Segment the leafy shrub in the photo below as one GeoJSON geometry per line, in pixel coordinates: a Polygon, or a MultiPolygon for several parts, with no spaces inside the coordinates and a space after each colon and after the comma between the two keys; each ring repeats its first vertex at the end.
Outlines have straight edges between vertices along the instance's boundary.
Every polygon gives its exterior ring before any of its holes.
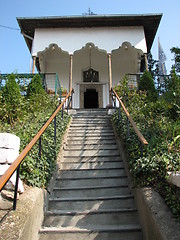
{"type": "Polygon", "coordinates": [[[165,94],[164,93],[164,97],[167,103],[168,107],[168,111],[171,117],[171,118],[175,119],[179,117],[180,115],[180,78],[176,73],[174,67],[171,72],[171,76],[168,82],[167,83],[167,87],[166,85],[167,90],[165,94]]]}
{"type": "MultiPolygon", "coordinates": [[[[8,99],[5,106],[4,95],[7,91],[8,88],[10,93],[14,94],[16,91],[16,89],[12,92],[14,84],[17,87],[16,82],[14,83],[14,76],[12,77],[13,81],[12,87],[8,81],[6,86],[4,88],[1,95],[0,91],[0,101],[3,102],[3,111],[7,113],[9,105],[12,109],[11,103],[14,107],[18,107],[13,105],[14,103],[19,104],[19,111],[23,113],[23,117],[19,118],[13,116],[13,120],[14,122],[13,126],[4,118],[0,120],[0,132],[7,132],[12,133],[20,137],[21,141],[20,151],[22,151],[36,134],[52,114],[54,110],[55,110],[59,103],[56,98],[50,97],[45,93],[41,86],[39,86],[40,78],[36,77],[32,82],[28,88],[30,89],[28,97],[22,97],[21,95],[15,94],[12,98],[12,94],[8,99]],[[15,96],[19,96],[19,103],[15,97],[15,96]],[[21,105],[21,98],[24,101],[21,105]],[[35,90],[33,93],[33,88],[35,90]]],[[[34,186],[43,187],[47,186],[48,181],[50,178],[53,170],[56,165],[56,159],[61,143],[62,137],[70,118],[67,114],[64,113],[64,120],[61,119],[61,113],[59,113],[56,119],[57,128],[56,132],[57,138],[56,144],[54,141],[54,122],[51,123],[44,133],[41,138],[42,144],[42,149],[41,158],[38,157],[39,147],[37,142],[33,147],[21,164],[21,169],[20,173],[22,178],[26,184],[34,186]]],[[[0,114],[3,112],[1,107],[0,114]]],[[[0,107],[2,106],[0,103],[0,107]]]]}
{"type": "Polygon", "coordinates": [[[147,96],[149,101],[153,101],[153,102],[157,100],[158,94],[157,96],[157,92],[155,88],[153,79],[150,72],[149,71],[145,71],[140,79],[139,88],[139,90],[144,91],[148,92],[147,93],[147,96]]]}
{"type": "Polygon", "coordinates": [[[8,78],[5,85],[2,89],[1,102],[2,105],[0,111],[0,115],[2,119],[8,123],[12,124],[23,115],[22,105],[22,101],[23,99],[21,95],[19,87],[15,79],[15,75],[14,74],[10,74],[8,78]]]}
{"type": "Polygon", "coordinates": [[[28,98],[34,95],[40,94],[42,94],[40,95],[45,94],[45,92],[42,86],[41,79],[42,78],[38,75],[35,75],[32,79],[28,86],[27,91],[27,96],[28,98]]]}
{"type": "MultiPolygon", "coordinates": [[[[61,144],[62,137],[70,118],[69,117],[68,115],[64,114],[64,118],[62,122],[61,116],[60,112],[56,119],[57,128],[56,130],[56,134],[57,140],[55,144],[54,139],[54,122],[51,123],[44,133],[41,138],[42,150],[41,154],[41,158],[40,159],[38,155],[39,151],[39,143],[37,142],[29,153],[27,157],[26,157],[21,165],[21,177],[24,181],[27,184],[32,186],[43,187],[47,186],[47,184],[51,177],[53,171],[56,165],[56,160],[61,144]]],[[[37,131],[37,126],[31,131],[35,134],[37,131]]],[[[41,127],[41,125],[39,122],[38,126],[41,127]]],[[[32,138],[32,134],[31,132],[31,136],[32,138]]]]}
{"type": "MultiPolygon", "coordinates": [[[[129,158],[129,162],[130,170],[134,178],[135,184],[142,186],[151,186],[156,190],[164,197],[165,201],[176,217],[180,214],[180,204],[174,188],[167,183],[166,179],[168,171],[180,171],[180,138],[179,134],[180,130],[180,123],[178,118],[172,118],[170,114],[168,114],[168,100],[162,95],[158,100],[154,101],[149,100],[148,92],[140,92],[126,90],[125,86],[122,90],[122,85],[120,90],[125,91],[125,92],[118,91],[123,96],[127,96],[125,104],[131,116],[136,123],[137,126],[149,143],[147,147],[144,147],[143,156],[141,158],[141,151],[139,139],[130,125],[130,138],[127,137],[127,121],[126,116],[123,112],[120,120],[118,112],[113,115],[113,120],[120,135],[124,142],[129,158]]],[[[119,86],[116,87],[119,91],[119,86]]]]}

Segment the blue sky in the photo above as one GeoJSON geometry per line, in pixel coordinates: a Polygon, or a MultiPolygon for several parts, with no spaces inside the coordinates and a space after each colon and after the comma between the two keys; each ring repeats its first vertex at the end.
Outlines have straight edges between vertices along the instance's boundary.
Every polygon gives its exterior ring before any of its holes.
{"type": "Polygon", "coordinates": [[[1,12],[0,17],[0,73],[9,73],[17,71],[19,73],[29,72],[30,68],[30,61],[31,57],[23,37],[18,30],[1,27],[5,26],[19,29],[19,27],[15,17],[29,17],[50,16],[81,15],[87,12],[89,7],[96,14],[133,14],[156,13],[163,13],[163,17],[160,24],[157,34],[152,47],[152,52],[154,59],[158,59],[158,37],[160,38],[160,42],[167,57],[166,65],[168,72],[169,72],[173,63],[173,56],[170,51],[170,48],[176,46],[180,47],[180,32],[179,28],[180,20],[180,0],[113,0],[32,0],[28,1],[22,0],[0,0],[0,8],[1,12]]]}

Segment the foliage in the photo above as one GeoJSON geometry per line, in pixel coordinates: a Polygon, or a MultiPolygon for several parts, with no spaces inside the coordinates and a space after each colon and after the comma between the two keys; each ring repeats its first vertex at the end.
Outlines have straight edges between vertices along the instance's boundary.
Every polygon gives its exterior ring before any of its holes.
{"type": "Polygon", "coordinates": [[[45,94],[45,92],[42,86],[41,79],[41,77],[39,75],[35,75],[32,79],[28,86],[27,91],[27,96],[28,98],[34,95],[41,94],[41,95],[45,94]]]}
{"type": "Polygon", "coordinates": [[[139,90],[144,91],[148,92],[147,93],[147,97],[149,101],[156,101],[158,96],[157,93],[156,89],[155,88],[153,79],[151,73],[147,71],[145,71],[140,79],[139,88],[139,90]]]}
{"type": "Polygon", "coordinates": [[[168,82],[167,83],[167,87],[166,85],[167,90],[164,96],[168,105],[168,109],[170,114],[173,119],[175,119],[179,116],[180,112],[180,77],[176,74],[175,69],[174,67],[171,72],[171,76],[168,82]]]}
{"type": "Polygon", "coordinates": [[[154,77],[154,75],[158,74],[158,61],[153,59],[153,57],[151,53],[150,52],[147,56],[148,62],[148,67],[150,74],[151,72],[152,77],[154,77]]]}
{"type": "Polygon", "coordinates": [[[1,105],[0,110],[0,117],[6,122],[12,124],[22,116],[22,98],[19,87],[15,79],[15,75],[14,74],[10,74],[8,78],[5,85],[2,89],[0,101],[1,105]]]}
{"type": "MultiPolygon", "coordinates": [[[[38,156],[39,150],[39,143],[37,142],[30,152],[21,165],[21,177],[24,181],[26,183],[29,185],[41,187],[43,186],[47,186],[48,181],[49,181],[53,171],[56,166],[56,160],[61,144],[62,137],[65,130],[68,122],[69,120],[69,116],[64,114],[64,118],[62,122],[61,116],[60,112],[56,119],[57,128],[56,130],[56,134],[57,140],[55,144],[54,139],[54,122],[52,122],[44,133],[41,138],[41,142],[42,148],[41,157],[38,156]]],[[[41,126],[40,121],[36,126],[34,125],[30,133],[32,138],[32,133],[36,133],[37,125],[40,129],[41,126]]]]}
{"type": "MultiPolygon", "coordinates": [[[[37,87],[36,91],[35,89],[36,94],[29,91],[28,97],[24,96],[19,96],[23,100],[19,106],[20,111],[22,114],[21,118],[14,118],[13,125],[4,119],[1,118],[0,127],[0,132],[7,132],[12,133],[20,137],[21,143],[20,151],[22,151],[37,133],[43,125],[48,119],[56,108],[59,103],[56,98],[50,97],[45,93],[39,85],[39,78],[35,78],[29,88],[31,90],[37,87]]],[[[39,151],[39,147],[38,142],[35,144],[24,160],[21,165],[21,177],[26,184],[39,187],[46,186],[51,176],[53,170],[56,165],[56,158],[60,147],[63,134],[70,119],[68,115],[64,113],[64,117],[62,121],[61,117],[61,113],[58,113],[56,120],[57,130],[56,129],[57,140],[55,144],[54,139],[54,122],[52,122],[43,134],[41,138],[42,148],[41,159],[38,155],[39,151]]],[[[13,98],[9,98],[9,102],[11,99],[11,103],[14,103],[15,99],[13,98]]],[[[1,91],[0,93],[1,99],[2,99],[1,91]]],[[[11,106],[10,102],[7,103],[11,106]]],[[[4,92],[4,87],[2,91],[4,92]]]]}
{"type": "Polygon", "coordinates": [[[132,127],[129,128],[130,136],[131,137],[127,138],[127,122],[125,114],[122,113],[121,119],[119,119],[118,111],[113,117],[117,130],[122,138],[124,139],[125,144],[129,157],[129,164],[132,175],[136,184],[140,186],[151,186],[156,190],[164,197],[165,201],[176,217],[180,214],[180,204],[178,198],[175,193],[174,187],[169,185],[166,180],[168,171],[180,171],[180,120],[178,116],[174,118],[174,115],[169,114],[168,104],[170,103],[171,89],[173,87],[169,86],[167,94],[159,97],[155,102],[150,100],[149,99],[147,92],[126,90],[128,84],[124,82],[121,86],[117,86],[115,90],[119,90],[120,97],[126,96],[125,106],[127,107],[130,114],[139,129],[148,142],[148,146],[144,147],[143,156],[141,154],[140,142],[132,127]]]}
{"type": "Polygon", "coordinates": [[[174,54],[174,59],[175,63],[174,66],[177,72],[180,72],[180,48],[176,47],[174,47],[170,49],[172,51],[170,52],[174,54]]]}
{"type": "Polygon", "coordinates": [[[121,98],[123,102],[124,102],[127,107],[128,103],[128,102],[131,97],[132,93],[135,90],[131,89],[130,91],[128,84],[128,79],[127,75],[125,75],[119,85],[115,86],[114,90],[115,88],[115,90],[121,98]]]}

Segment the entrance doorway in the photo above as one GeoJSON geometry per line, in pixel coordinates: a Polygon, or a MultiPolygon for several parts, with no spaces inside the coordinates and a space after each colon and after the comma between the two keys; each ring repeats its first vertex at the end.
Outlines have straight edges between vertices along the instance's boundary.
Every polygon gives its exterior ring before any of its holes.
{"type": "Polygon", "coordinates": [[[84,108],[99,108],[98,99],[98,92],[96,92],[96,89],[86,89],[86,92],[84,92],[84,108]]]}

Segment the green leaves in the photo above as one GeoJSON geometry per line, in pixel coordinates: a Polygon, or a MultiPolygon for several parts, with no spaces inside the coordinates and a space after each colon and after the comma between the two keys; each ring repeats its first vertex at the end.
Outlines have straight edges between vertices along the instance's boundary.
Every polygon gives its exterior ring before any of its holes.
{"type": "MultiPolygon", "coordinates": [[[[149,98],[147,90],[146,92],[138,91],[140,92],[126,90],[127,83],[125,80],[121,85],[116,88],[121,97],[126,96],[125,101],[125,106],[127,107],[130,114],[137,126],[148,142],[148,146],[143,148],[143,157],[141,157],[141,152],[139,140],[131,126],[129,130],[130,134],[130,138],[127,138],[127,123],[125,114],[123,114],[120,122],[118,118],[118,112],[112,117],[119,134],[123,140],[128,154],[130,170],[132,174],[135,183],[140,186],[151,186],[163,196],[167,204],[172,211],[172,212],[176,217],[180,216],[180,204],[175,190],[174,192],[174,187],[169,185],[166,180],[168,171],[180,171],[180,139],[179,135],[180,131],[180,121],[176,114],[169,114],[170,110],[168,108],[168,103],[178,103],[177,94],[172,95],[174,91],[177,93],[180,88],[178,84],[179,78],[175,78],[176,81],[169,83],[169,93],[166,93],[154,101],[149,98]],[[170,99],[174,99],[171,102],[170,99]],[[173,89],[173,92],[170,90],[173,89]]],[[[175,110],[174,105],[172,110],[175,110]]]]}
{"type": "MultiPolygon", "coordinates": [[[[21,176],[24,181],[29,185],[40,187],[46,187],[51,177],[53,171],[56,165],[56,159],[60,148],[63,135],[70,118],[67,114],[64,113],[64,118],[62,121],[61,117],[61,113],[60,112],[57,116],[56,121],[57,127],[56,132],[57,140],[55,145],[54,138],[54,122],[51,123],[44,133],[41,138],[42,149],[41,154],[41,158],[38,158],[39,147],[38,142],[36,143],[30,152],[21,165],[21,176]]],[[[42,120],[46,119],[46,118],[43,119],[41,114],[41,120],[38,121],[40,122],[33,122],[31,130],[31,132],[28,132],[28,138],[31,138],[30,139],[37,133],[37,129],[40,129],[42,126],[42,120]]],[[[42,115],[45,117],[45,113],[42,115]]]]}
{"type": "MultiPolygon", "coordinates": [[[[13,74],[8,81],[0,94],[0,100],[2,104],[0,104],[0,116],[2,116],[0,124],[0,131],[13,133],[21,138],[21,142],[20,151],[22,151],[37,133],[52,114],[58,105],[59,103],[55,97],[49,97],[44,91],[40,85],[41,84],[40,77],[36,76],[32,81],[28,87],[28,96],[21,96],[18,85],[13,74]]],[[[38,157],[39,149],[38,141],[33,147],[22,163],[21,166],[21,177],[26,184],[39,187],[46,187],[50,178],[51,178],[52,172],[56,165],[56,158],[59,151],[63,134],[70,119],[70,118],[65,112],[63,120],[61,118],[61,112],[57,116],[56,120],[57,130],[56,128],[57,141],[55,145],[54,138],[54,122],[52,122],[41,137],[42,147],[41,158],[38,157]]]]}
{"type": "Polygon", "coordinates": [[[144,91],[148,92],[147,93],[147,97],[149,101],[153,101],[154,102],[156,101],[158,97],[157,92],[155,88],[153,79],[150,72],[149,71],[145,71],[140,79],[139,88],[139,90],[144,91]]]}
{"type": "Polygon", "coordinates": [[[2,105],[0,109],[0,117],[5,121],[11,124],[12,124],[18,119],[22,116],[21,110],[22,102],[22,97],[20,93],[19,85],[17,83],[15,79],[15,75],[14,74],[10,74],[12,75],[9,75],[8,80],[7,80],[5,85],[2,89],[1,97],[0,102],[2,105]]]}

